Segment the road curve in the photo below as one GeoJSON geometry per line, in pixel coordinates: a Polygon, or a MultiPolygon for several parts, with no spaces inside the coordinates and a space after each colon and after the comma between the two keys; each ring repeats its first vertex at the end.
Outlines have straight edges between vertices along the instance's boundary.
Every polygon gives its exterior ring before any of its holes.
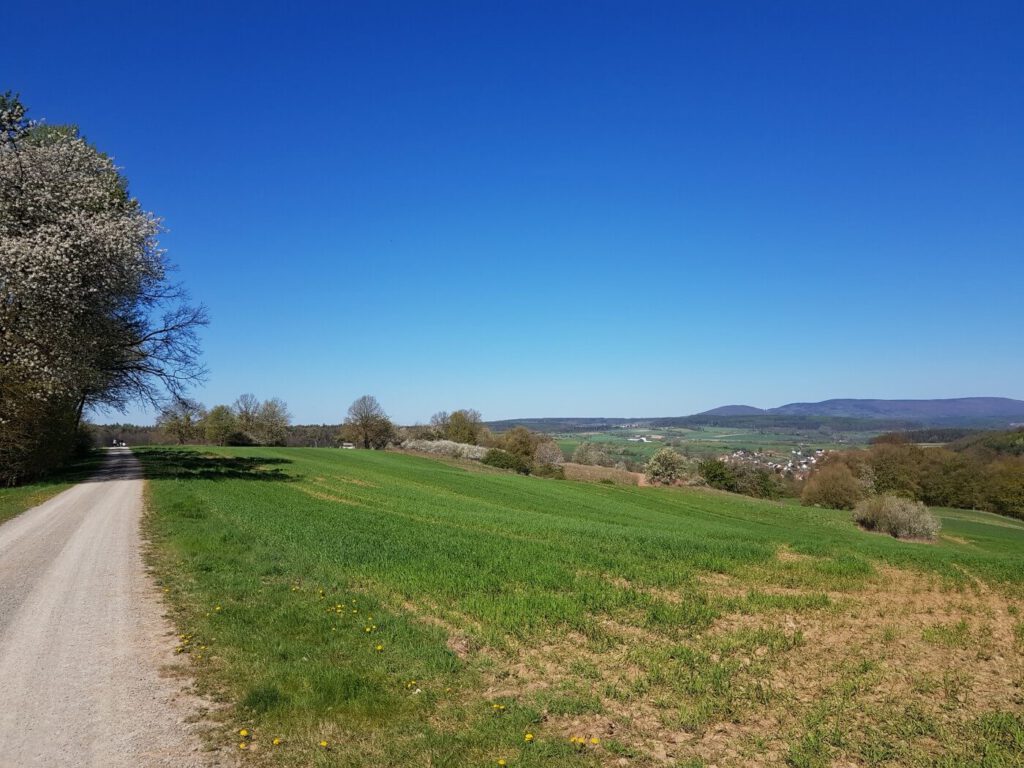
{"type": "Polygon", "coordinates": [[[197,704],[176,681],[160,671],[173,661],[171,631],[141,559],[139,526],[143,505],[140,465],[127,449],[111,449],[102,469],[93,479],[72,488],[0,526],[0,767],[13,768],[48,766],[103,768],[197,767],[207,764],[190,720],[197,704]]]}

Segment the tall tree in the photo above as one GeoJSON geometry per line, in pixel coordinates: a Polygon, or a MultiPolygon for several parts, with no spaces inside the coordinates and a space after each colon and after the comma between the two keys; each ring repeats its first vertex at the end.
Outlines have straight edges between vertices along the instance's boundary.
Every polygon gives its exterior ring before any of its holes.
{"type": "Polygon", "coordinates": [[[176,398],[171,402],[163,407],[157,420],[157,426],[168,435],[175,439],[178,444],[184,444],[196,439],[200,433],[200,426],[205,414],[203,406],[194,400],[186,398],[176,398]]]}
{"type": "Polygon", "coordinates": [[[540,441],[540,437],[524,427],[516,426],[504,433],[501,438],[501,447],[508,452],[518,456],[528,461],[532,459],[535,450],[540,441]]]}
{"type": "Polygon", "coordinates": [[[256,437],[258,416],[261,405],[260,401],[254,394],[244,393],[238,397],[233,405],[233,410],[237,417],[239,430],[249,442],[258,442],[256,437]]]}
{"type": "Polygon", "coordinates": [[[206,441],[212,444],[221,446],[228,445],[236,435],[238,431],[238,421],[232,409],[226,405],[217,405],[208,411],[202,421],[202,426],[206,441]]]}
{"type": "Polygon", "coordinates": [[[395,427],[376,398],[370,395],[364,395],[351,404],[341,431],[341,439],[359,444],[364,448],[383,448],[395,437],[395,427]]]}
{"type": "Polygon", "coordinates": [[[439,411],[432,415],[430,421],[430,426],[437,438],[443,439],[447,439],[450,418],[450,414],[446,411],[439,411]]]}
{"type": "Polygon", "coordinates": [[[480,413],[473,409],[461,409],[452,413],[449,418],[445,435],[447,439],[460,443],[477,444],[482,425],[482,418],[480,413]]]}
{"type": "Polygon", "coordinates": [[[271,398],[261,404],[256,415],[256,436],[259,443],[265,445],[285,445],[287,438],[287,432],[291,417],[285,402],[279,398],[271,398]]]}
{"type": "Polygon", "coordinates": [[[0,96],[0,382],[4,392],[0,405],[0,482],[10,482],[47,468],[25,457],[41,455],[40,444],[67,443],[67,429],[75,430],[86,408],[122,408],[134,400],[160,405],[168,398],[182,398],[189,386],[203,378],[196,330],[207,322],[204,308],[189,305],[182,289],[168,280],[170,265],[157,242],[161,223],[129,195],[127,181],[111,159],[85,141],[74,126],[42,126],[29,122],[20,100],[9,93],[0,96]],[[38,445],[25,444],[19,436],[29,435],[38,445]]]}

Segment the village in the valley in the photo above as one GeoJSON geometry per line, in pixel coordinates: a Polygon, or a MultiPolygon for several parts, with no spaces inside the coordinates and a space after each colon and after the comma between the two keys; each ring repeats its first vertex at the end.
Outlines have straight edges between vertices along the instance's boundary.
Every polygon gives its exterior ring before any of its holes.
{"type": "Polygon", "coordinates": [[[788,475],[797,479],[804,479],[825,456],[828,452],[823,449],[797,448],[791,450],[788,457],[784,458],[777,454],[760,451],[755,451],[740,449],[721,455],[719,459],[727,463],[744,465],[756,469],[767,469],[776,473],[788,475]]]}

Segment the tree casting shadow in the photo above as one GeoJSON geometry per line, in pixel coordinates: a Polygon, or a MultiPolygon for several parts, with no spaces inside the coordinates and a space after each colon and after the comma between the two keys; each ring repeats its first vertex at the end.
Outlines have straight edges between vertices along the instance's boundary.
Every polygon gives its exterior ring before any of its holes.
{"type": "Polygon", "coordinates": [[[292,482],[299,479],[273,466],[291,464],[288,458],[221,456],[186,450],[164,449],[147,449],[136,454],[142,463],[144,476],[149,479],[214,480],[252,480],[270,482],[292,482]]]}

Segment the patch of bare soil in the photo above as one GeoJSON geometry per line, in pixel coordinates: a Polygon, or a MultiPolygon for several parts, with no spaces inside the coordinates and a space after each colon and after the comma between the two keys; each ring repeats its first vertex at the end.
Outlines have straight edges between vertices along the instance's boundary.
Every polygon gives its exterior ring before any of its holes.
{"type": "Polygon", "coordinates": [[[972,542],[965,538],[945,533],[940,533],[939,538],[943,540],[966,546],[974,546],[972,542]]]}
{"type": "MultiPolygon", "coordinates": [[[[1021,686],[1024,673],[1024,659],[1013,643],[1014,622],[1006,599],[979,582],[965,591],[952,591],[935,577],[883,566],[880,577],[863,591],[841,594],[840,610],[784,614],[780,616],[736,615],[723,618],[712,629],[711,634],[724,635],[745,628],[774,628],[790,633],[799,632],[804,641],[800,648],[783,656],[769,678],[774,703],[753,709],[731,728],[744,742],[771,744],[773,735],[784,733],[794,735],[811,708],[834,696],[851,697],[845,716],[849,722],[871,723],[876,712],[900,710],[911,704],[942,724],[964,723],[989,710],[1019,710],[1024,703],[1021,686]]],[[[705,737],[695,754],[719,765],[751,764],[733,761],[727,747],[705,737]]]]}
{"type": "Polygon", "coordinates": [[[604,467],[571,463],[564,463],[563,467],[566,479],[571,480],[590,482],[599,482],[603,480],[609,480],[617,484],[626,485],[647,485],[643,473],[630,472],[625,470],[608,467],[604,467]]]}
{"type": "MultiPolygon", "coordinates": [[[[413,616],[417,621],[441,628],[447,634],[446,647],[462,660],[466,660],[479,644],[474,641],[467,632],[454,623],[439,616],[436,608],[426,609],[409,601],[405,601],[400,604],[403,611],[413,616]]],[[[467,621],[463,619],[462,626],[466,625],[467,621]]]]}
{"type": "MultiPolygon", "coordinates": [[[[795,648],[775,652],[761,646],[742,647],[732,659],[739,667],[730,683],[733,704],[727,716],[698,727],[680,725],[677,713],[693,697],[655,680],[637,656],[669,644],[669,638],[655,631],[605,618],[599,625],[610,640],[597,647],[575,632],[508,651],[481,648],[459,655],[471,661],[476,653],[487,658],[485,696],[548,702],[564,697],[585,702],[586,713],[568,714],[556,707],[548,708],[537,730],[549,738],[594,737],[626,745],[633,756],[627,759],[602,747],[588,747],[603,765],[659,766],[696,758],[717,766],[783,766],[788,749],[803,734],[808,713],[826,701],[843,699],[845,722],[875,726],[881,715],[914,707],[936,722],[956,726],[990,710],[1019,711],[1023,705],[1024,658],[1014,636],[1017,619],[1007,599],[979,581],[957,591],[930,575],[883,566],[864,589],[830,593],[836,600],[828,609],[725,615],[689,646],[711,648],[756,630],[768,630],[785,637],[802,639],[795,648]],[[761,695],[746,695],[761,686],[761,695]]],[[[712,596],[738,596],[751,590],[802,595],[802,590],[746,584],[724,575],[711,575],[701,580],[712,596]]],[[[814,559],[785,549],[779,555],[784,562],[814,559]]],[[[460,637],[456,626],[447,626],[452,638],[460,637]]]]}
{"type": "Polygon", "coordinates": [[[776,555],[781,562],[813,562],[816,558],[805,554],[796,552],[784,545],[778,548],[776,555]]]}

